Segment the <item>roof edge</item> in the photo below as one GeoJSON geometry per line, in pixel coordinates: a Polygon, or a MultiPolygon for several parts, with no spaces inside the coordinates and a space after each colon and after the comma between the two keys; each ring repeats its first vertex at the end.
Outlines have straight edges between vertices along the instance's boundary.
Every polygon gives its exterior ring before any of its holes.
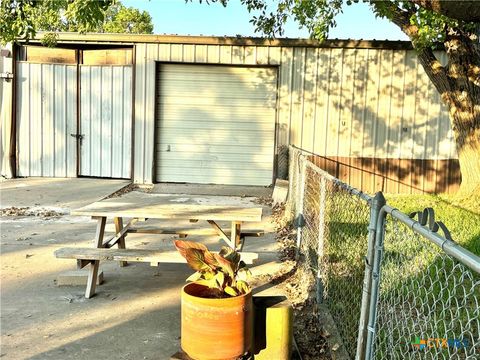
{"type": "MultiPolygon", "coordinates": [[[[163,35],[143,34],[121,34],[99,33],[58,33],[57,41],[60,43],[120,43],[124,44],[147,43],[162,43],[185,44],[212,45],[260,46],[279,47],[314,47],[337,48],[368,48],[391,49],[414,49],[410,41],[368,40],[336,39],[321,41],[310,39],[282,38],[271,39],[256,37],[234,37],[202,36],[163,35]]],[[[38,33],[36,37],[30,41],[36,41],[40,40],[44,37],[45,33],[38,33]]]]}

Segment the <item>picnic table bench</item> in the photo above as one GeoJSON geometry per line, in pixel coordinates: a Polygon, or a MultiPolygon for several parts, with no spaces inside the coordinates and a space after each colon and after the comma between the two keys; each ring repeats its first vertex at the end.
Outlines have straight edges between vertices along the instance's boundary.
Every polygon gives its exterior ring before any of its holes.
{"type": "MultiPolygon", "coordinates": [[[[262,218],[262,207],[244,206],[228,204],[218,205],[209,204],[199,198],[180,196],[170,196],[132,192],[120,197],[98,201],[71,212],[72,215],[89,216],[98,221],[97,225],[94,244],[94,248],[80,248],[72,247],[58,249],[55,253],[56,258],[73,259],[77,260],[77,268],[90,267],[85,295],[87,299],[95,294],[96,282],[100,261],[109,260],[119,261],[121,266],[126,266],[128,261],[137,262],[146,262],[156,266],[160,263],[180,263],[185,261],[176,250],[126,249],[125,238],[128,233],[161,234],[176,234],[180,237],[185,237],[189,235],[217,235],[222,239],[232,248],[239,250],[243,247],[246,236],[262,236],[263,230],[257,230],[241,231],[242,222],[260,222],[262,218]],[[149,226],[138,226],[139,222],[147,221],[149,219],[172,219],[187,220],[191,222],[206,221],[212,229],[180,229],[149,226]],[[116,234],[106,239],[104,237],[106,221],[108,217],[113,218],[116,234]],[[223,229],[218,223],[219,221],[230,222],[230,230],[223,229]],[[129,222],[124,225],[124,218],[130,218],[129,222]],[[116,244],[119,249],[112,249],[116,244]]],[[[241,252],[241,256],[244,261],[251,264],[258,258],[258,254],[241,252]]]]}

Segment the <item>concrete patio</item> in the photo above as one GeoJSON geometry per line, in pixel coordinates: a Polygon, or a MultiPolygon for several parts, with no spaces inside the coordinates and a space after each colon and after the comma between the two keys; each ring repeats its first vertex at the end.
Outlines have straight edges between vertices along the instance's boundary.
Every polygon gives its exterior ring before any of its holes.
{"type": "MultiPolygon", "coordinates": [[[[45,218],[34,216],[10,216],[1,218],[1,351],[0,358],[12,359],[167,359],[180,348],[180,291],[186,277],[193,272],[184,264],[162,264],[158,267],[152,267],[147,264],[133,263],[123,268],[112,262],[100,263],[106,280],[97,289],[97,295],[89,300],[84,298],[84,286],[57,287],[55,283],[57,276],[62,272],[75,269],[75,261],[54,259],[53,252],[63,246],[92,246],[96,222],[86,217],[75,217],[68,215],[68,210],[96,201],[125,186],[129,182],[94,179],[32,179],[6,180],[0,183],[2,208],[14,206],[53,206],[66,215],[45,218]]],[[[277,268],[275,241],[268,207],[264,206],[264,222],[252,226],[262,226],[267,233],[261,238],[248,238],[244,250],[259,252],[261,261],[252,269],[256,275],[271,273],[277,268]]],[[[172,246],[173,235],[150,235],[128,234],[126,247],[167,248],[172,246]]],[[[223,244],[215,236],[193,237],[186,238],[202,241],[214,249],[223,244]]],[[[249,203],[255,198],[218,197],[218,202],[249,203]]],[[[169,221],[168,226],[184,226],[177,221],[169,221]]],[[[106,231],[113,232],[113,223],[108,223],[106,231]]],[[[199,222],[197,226],[209,226],[199,222]]]]}

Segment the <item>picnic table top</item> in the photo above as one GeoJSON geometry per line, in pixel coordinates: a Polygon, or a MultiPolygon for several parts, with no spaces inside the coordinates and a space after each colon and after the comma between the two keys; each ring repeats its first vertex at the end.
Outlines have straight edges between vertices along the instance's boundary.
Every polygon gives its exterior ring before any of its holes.
{"type": "Polygon", "coordinates": [[[221,221],[245,221],[260,222],[262,218],[262,207],[240,202],[220,200],[215,200],[215,197],[192,196],[186,195],[175,195],[153,194],[134,191],[121,196],[98,201],[78,209],[72,211],[71,214],[76,215],[106,217],[124,217],[145,218],[168,219],[191,219],[221,221]]]}

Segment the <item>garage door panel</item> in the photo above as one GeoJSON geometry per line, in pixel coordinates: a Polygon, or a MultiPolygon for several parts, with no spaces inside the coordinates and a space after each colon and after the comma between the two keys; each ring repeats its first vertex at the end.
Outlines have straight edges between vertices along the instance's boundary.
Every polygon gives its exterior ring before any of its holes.
{"type": "MultiPolygon", "coordinates": [[[[228,170],[232,169],[239,170],[251,170],[251,161],[235,161],[235,162],[223,159],[214,161],[210,160],[188,159],[183,159],[179,167],[178,159],[163,160],[164,165],[169,168],[180,168],[193,169],[197,168],[204,169],[219,169],[228,170]]],[[[270,162],[256,162],[257,168],[261,170],[271,171],[271,166],[270,162]]]]}
{"type": "MultiPolygon", "coordinates": [[[[245,107],[243,109],[235,108],[234,109],[230,108],[226,109],[221,107],[215,106],[199,105],[193,109],[197,111],[188,111],[184,108],[176,107],[167,112],[162,110],[157,112],[164,122],[173,121],[180,124],[184,121],[194,121],[198,123],[200,117],[198,112],[208,112],[209,118],[208,124],[212,122],[231,122],[229,123],[242,122],[255,124],[262,123],[268,123],[272,129],[275,126],[271,124],[271,120],[272,112],[257,111],[257,108],[245,107]],[[212,109],[215,112],[212,114],[212,109]]],[[[162,126],[159,122],[156,126],[162,126]]],[[[263,109],[264,105],[260,108],[263,109]]]]}
{"type": "Polygon", "coordinates": [[[182,119],[181,121],[173,119],[170,116],[169,120],[165,120],[162,127],[158,126],[155,128],[164,130],[177,129],[189,130],[193,127],[200,129],[211,129],[212,123],[215,123],[215,127],[220,127],[226,131],[269,131],[275,128],[267,121],[258,122],[258,123],[246,121],[250,119],[244,117],[240,118],[231,118],[231,121],[218,121],[215,119],[210,119],[209,123],[198,122],[198,120],[192,119],[182,119]]]}
{"type": "Polygon", "coordinates": [[[188,181],[188,176],[204,177],[203,183],[204,182],[210,181],[209,177],[213,176],[218,177],[232,177],[232,178],[236,175],[240,175],[245,178],[258,178],[260,179],[270,174],[270,170],[260,171],[256,170],[250,170],[234,171],[237,169],[230,169],[201,167],[191,168],[185,167],[183,168],[170,168],[166,169],[162,172],[162,176],[177,176],[180,178],[187,179],[188,181]]]}
{"type": "Polygon", "coordinates": [[[261,153],[266,154],[270,147],[269,145],[261,146],[245,146],[241,148],[237,146],[226,145],[200,144],[185,143],[183,144],[159,144],[157,147],[159,153],[161,154],[165,152],[178,153],[176,152],[194,153],[201,154],[199,153],[212,154],[216,156],[218,160],[222,154],[253,154],[261,153]]]}
{"type": "Polygon", "coordinates": [[[216,153],[194,152],[196,153],[188,152],[165,152],[157,151],[157,157],[160,158],[161,156],[164,165],[169,161],[176,161],[177,166],[179,161],[188,161],[192,160],[197,161],[219,161],[221,154],[221,161],[235,162],[258,163],[256,164],[266,163],[270,164],[271,157],[269,156],[256,153],[251,154],[247,153],[231,153],[233,154],[224,153],[214,154],[216,153]]]}
{"type": "Polygon", "coordinates": [[[180,107],[190,111],[207,107],[226,108],[231,109],[232,113],[236,109],[240,110],[254,108],[260,108],[273,111],[275,102],[274,99],[258,98],[259,97],[251,98],[246,98],[236,97],[233,95],[229,97],[220,96],[216,97],[206,97],[198,98],[198,92],[189,96],[179,97],[170,97],[160,102],[160,106],[164,108],[171,106],[180,107]]]}
{"type": "Polygon", "coordinates": [[[196,133],[191,129],[185,129],[185,132],[180,135],[175,134],[175,129],[164,129],[159,137],[161,144],[170,145],[195,143],[195,145],[210,145],[214,136],[216,145],[229,147],[233,144],[242,145],[250,141],[254,136],[259,147],[263,145],[268,146],[270,145],[270,139],[264,134],[258,134],[253,131],[236,131],[238,132],[215,130],[209,132],[207,129],[198,129],[196,133]]]}
{"type": "Polygon", "coordinates": [[[276,69],[272,68],[250,67],[220,66],[208,66],[186,65],[166,65],[170,67],[162,67],[159,72],[164,79],[169,80],[178,80],[195,77],[196,79],[208,81],[218,80],[218,82],[227,81],[232,81],[236,78],[240,78],[244,82],[256,82],[265,81],[276,82],[276,69]]]}
{"type": "Polygon", "coordinates": [[[156,181],[251,185],[269,185],[272,181],[276,108],[276,69],[268,68],[253,68],[206,65],[176,65],[160,65],[157,82],[158,97],[156,104],[157,123],[156,128],[156,181]]]}
{"type": "MultiPolygon", "coordinates": [[[[267,98],[274,98],[274,94],[268,93],[265,91],[269,90],[267,84],[259,84],[255,86],[248,84],[243,84],[234,86],[230,83],[225,83],[219,84],[211,82],[209,83],[200,82],[195,84],[190,84],[186,81],[181,84],[169,86],[162,86],[161,90],[165,92],[169,92],[169,96],[188,96],[192,93],[194,96],[198,95],[198,92],[202,92],[205,96],[212,95],[216,96],[221,95],[227,97],[233,97],[237,96],[245,98],[251,98],[251,95],[261,96],[267,98]]],[[[275,88],[275,84],[271,84],[271,88],[275,88]]]]}
{"type": "MultiPolygon", "coordinates": [[[[199,174],[192,172],[181,177],[177,174],[169,175],[162,175],[162,182],[190,183],[207,184],[239,185],[247,184],[251,186],[265,186],[265,180],[261,177],[244,176],[244,175],[236,173],[232,173],[228,175],[219,175],[210,173],[206,174],[199,174]]],[[[160,176],[157,172],[157,177],[160,176]]]]}

